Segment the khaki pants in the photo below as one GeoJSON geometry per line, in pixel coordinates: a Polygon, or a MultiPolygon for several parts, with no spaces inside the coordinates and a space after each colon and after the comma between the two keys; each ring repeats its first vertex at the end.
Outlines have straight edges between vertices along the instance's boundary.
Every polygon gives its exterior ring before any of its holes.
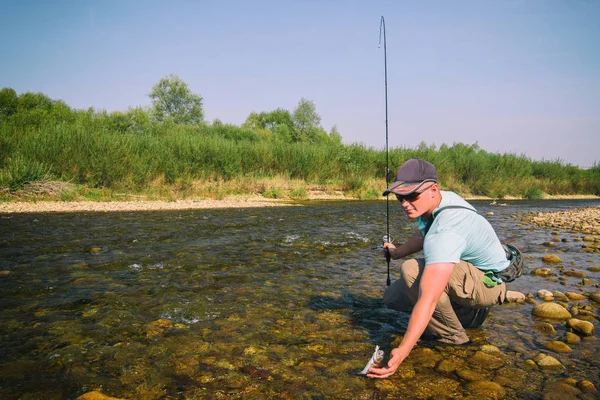
{"type": "MultiPolygon", "coordinates": [[[[503,283],[491,288],[486,286],[483,282],[484,273],[469,263],[462,261],[456,264],[450,279],[438,302],[432,317],[425,332],[441,342],[456,344],[462,344],[469,341],[464,328],[472,328],[479,327],[487,317],[490,307],[504,302],[506,295],[506,285],[503,283]]],[[[412,259],[403,263],[400,278],[387,288],[384,294],[384,304],[393,309],[410,313],[418,300],[420,279],[425,267],[424,259],[412,259]]]]}

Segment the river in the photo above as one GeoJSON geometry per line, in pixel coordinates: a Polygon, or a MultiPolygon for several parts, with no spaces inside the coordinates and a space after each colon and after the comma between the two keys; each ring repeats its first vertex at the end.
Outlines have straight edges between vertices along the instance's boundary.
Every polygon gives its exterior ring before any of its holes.
{"type": "MultiPolygon", "coordinates": [[[[568,398],[582,393],[575,383],[584,380],[600,386],[600,344],[594,337],[572,346],[570,353],[557,353],[544,348],[546,342],[563,339],[567,329],[563,321],[550,321],[556,332],[548,335],[531,312],[533,304],[509,304],[494,308],[482,328],[468,331],[472,342],[464,346],[447,346],[421,340],[394,377],[380,382],[357,376],[377,344],[387,353],[399,342],[407,324],[407,315],[386,309],[381,300],[386,280],[386,265],[378,250],[385,231],[385,202],[314,202],[299,207],[140,212],[0,214],[0,397],[4,399],[73,399],[86,392],[99,391],[110,396],[133,399],[226,398],[263,399],[330,399],[459,398],[483,393],[492,398],[568,398]],[[559,359],[563,368],[544,370],[528,362],[541,352],[559,359]],[[488,344],[500,351],[489,359],[481,355],[488,344]]],[[[589,272],[588,267],[600,265],[600,255],[581,251],[581,234],[522,225],[518,213],[600,205],[600,200],[519,202],[496,208],[482,201],[471,203],[492,223],[500,238],[519,246],[527,256],[524,276],[509,285],[512,289],[535,294],[541,289],[586,293],[597,290],[589,281],[599,283],[600,272],[589,272]],[[530,275],[531,270],[545,266],[540,256],[550,253],[559,254],[566,266],[587,276],[587,287],[577,275],[550,279],[530,275]],[[551,249],[543,244],[556,237],[564,240],[551,249]]],[[[399,244],[415,229],[397,204],[390,203],[391,234],[399,244]]],[[[399,264],[392,263],[392,279],[396,278],[399,264]]],[[[598,332],[598,318],[592,320],[598,332]]]]}

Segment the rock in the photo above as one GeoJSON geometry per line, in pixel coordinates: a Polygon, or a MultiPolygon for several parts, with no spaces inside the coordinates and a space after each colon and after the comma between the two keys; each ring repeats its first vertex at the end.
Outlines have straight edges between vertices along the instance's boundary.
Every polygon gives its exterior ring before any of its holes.
{"type": "Polygon", "coordinates": [[[588,267],[587,270],[591,272],[600,272],[600,266],[591,266],[593,267],[588,267]]]}
{"type": "Polygon", "coordinates": [[[152,322],[147,325],[145,331],[146,331],[146,335],[148,339],[154,339],[161,336],[166,332],[170,331],[174,329],[173,323],[169,320],[165,319],[159,319],[152,322]]]}
{"type": "Polygon", "coordinates": [[[569,300],[569,299],[566,295],[561,292],[557,291],[553,291],[552,294],[556,300],[566,302],[570,301],[569,300]]]}
{"type": "Polygon", "coordinates": [[[564,339],[567,344],[577,344],[581,342],[581,338],[576,334],[572,332],[566,332],[565,335],[565,339],[564,339]]]}
{"type": "Polygon", "coordinates": [[[484,380],[484,377],[480,374],[474,371],[467,369],[461,369],[456,372],[458,376],[466,381],[472,382],[473,381],[480,381],[484,380]]]}
{"type": "Polygon", "coordinates": [[[597,240],[592,236],[585,236],[581,239],[585,242],[594,242],[597,240]]]}
{"type": "Polygon", "coordinates": [[[544,262],[554,264],[563,263],[563,261],[561,258],[554,254],[547,254],[542,257],[542,259],[544,262]]]}
{"type": "Polygon", "coordinates": [[[538,291],[537,296],[541,299],[546,301],[550,301],[553,300],[553,293],[548,290],[542,289],[538,291]]]}
{"type": "Polygon", "coordinates": [[[447,373],[452,372],[456,370],[456,365],[453,361],[447,360],[443,360],[437,365],[436,370],[443,373],[447,373]]]}
{"type": "Polygon", "coordinates": [[[546,267],[542,268],[539,268],[535,269],[532,271],[532,275],[544,277],[553,275],[553,273],[551,269],[546,267]]]}
{"type": "Polygon", "coordinates": [[[553,325],[547,322],[542,322],[535,324],[533,327],[539,331],[547,335],[555,335],[556,333],[555,329],[553,325]]]}
{"type": "Polygon", "coordinates": [[[505,391],[503,387],[496,383],[491,381],[475,381],[471,382],[467,385],[467,389],[470,395],[473,395],[474,398],[497,399],[503,398],[505,394],[505,391]]]}
{"type": "Polygon", "coordinates": [[[497,355],[501,355],[502,353],[497,346],[489,345],[485,344],[487,345],[482,345],[480,348],[481,351],[488,354],[497,355]]]}
{"type": "Polygon", "coordinates": [[[105,395],[100,392],[96,391],[91,391],[93,392],[88,392],[76,398],[76,400],[122,400],[119,398],[117,398],[105,395]]]}
{"type": "Polygon", "coordinates": [[[551,356],[541,353],[533,359],[535,362],[539,367],[547,369],[562,368],[563,366],[558,360],[551,356]]]}
{"type": "Polygon", "coordinates": [[[594,325],[590,322],[574,318],[572,318],[567,321],[567,325],[576,332],[585,336],[593,336],[594,332],[594,325]]]}
{"type": "Polygon", "coordinates": [[[533,315],[538,317],[552,319],[568,319],[572,317],[568,310],[556,303],[548,302],[550,303],[542,303],[537,305],[533,307],[532,312],[533,315]]]}
{"type": "Polygon", "coordinates": [[[584,295],[579,293],[571,292],[566,292],[565,294],[570,301],[576,301],[585,300],[588,298],[584,295]]]}
{"type": "Polygon", "coordinates": [[[584,278],[585,276],[585,272],[574,270],[566,270],[568,271],[564,271],[563,274],[564,275],[572,277],[584,278]]]}
{"type": "Polygon", "coordinates": [[[551,341],[553,342],[544,343],[543,345],[546,349],[560,353],[568,353],[572,351],[572,349],[566,344],[562,342],[558,341],[551,341]]]}
{"type": "Polygon", "coordinates": [[[487,354],[481,351],[477,351],[468,361],[470,364],[486,369],[496,369],[500,367],[504,364],[503,360],[499,358],[489,354],[487,354]]]}
{"type": "Polygon", "coordinates": [[[598,292],[594,292],[590,293],[589,298],[591,300],[597,303],[600,303],[600,291],[596,291],[598,292]]]}
{"type": "Polygon", "coordinates": [[[593,383],[587,380],[582,380],[577,382],[577,386],[582,392],[587,393],[593,393],[597,392],[597,391],[593,383]]]}

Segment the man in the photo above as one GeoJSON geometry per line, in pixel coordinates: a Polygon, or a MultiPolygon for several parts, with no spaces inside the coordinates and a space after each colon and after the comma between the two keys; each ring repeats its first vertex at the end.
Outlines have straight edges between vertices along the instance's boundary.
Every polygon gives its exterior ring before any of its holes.
{"type": "Polygon", "coordinates": [[[411,159],[402,165],[398,171],[394,183],[385,191],[384,195],[394,194],[409,218],[417,221],[418,229],[407,242],[397,247],[390,243],[384,243],[384,252],[389,252],[392,259],[398,259],[422,250],[425,258],[408,260],[401,265],[400,278],[385,291],[384,302],[390,308],[411,313],[407,329],[401,344],[392,351],[386,367],[371,367],[367,376],[373,378],[387,378],[395,372],[425,331],[439,341],[454,344],[463,344],[469,341],[464,328],[479,327],[488,315],[489,308],[495,305],[524,298],[523,293],[506,291],[506,286],[500,277],[505,270],[514,268],[491,225],[467,202],[455,193],[438,189],[437,170],[431,163],[420,159],[411,159]]]}

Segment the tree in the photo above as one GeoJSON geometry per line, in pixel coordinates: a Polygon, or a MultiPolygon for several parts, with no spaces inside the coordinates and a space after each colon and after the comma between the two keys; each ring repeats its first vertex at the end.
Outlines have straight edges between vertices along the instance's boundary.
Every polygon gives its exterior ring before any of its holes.
{"type": "Polygon", "coordinates": [[[172,74],[167,77],[162,79],[153,87],[149,97],[151,98],[153,107],[153,116],[160,122],[172,122],[180,124],[199,124],[203,123],[203,118],[202,97],[196,94],[192,93],[187,84],[176,75],[172,74]]]}
{"type": "Polygon", "coordinates": [[[313,139],[319,136],[317,131],[320,130],[320,125],[321,117],[317,114],[315,104],[312,102],[302,97],[293,113],[292,118],[294,125],[294,141],[313,141],[313,139]]]}
{"type": "Polygon", "coordinates": [[[0,90],[0,121],[4,120],[16,112],[18,103],[18,97],[14,89],[10,88],[4,88],[0,90]]]}

